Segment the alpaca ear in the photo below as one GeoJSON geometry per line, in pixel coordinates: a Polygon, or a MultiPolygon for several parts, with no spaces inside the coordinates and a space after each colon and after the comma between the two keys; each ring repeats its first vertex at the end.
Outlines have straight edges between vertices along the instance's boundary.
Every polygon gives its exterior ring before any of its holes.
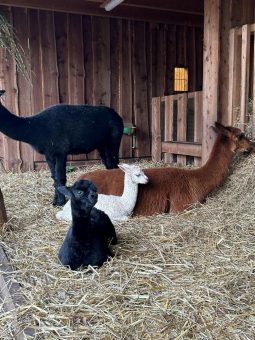
{"type": "Polygon", "coordinates": [[[118,164],[118,167],[124,172],[128,172],[130,170],[130,166],[128,164],[122,163],[124,164],[118,164]]]}
{"type": "Polygon", "coordinates": [[[72,198],[73,195],[70,189],[71,188],[69,188],[65,186],[60,186],[56,188],[58,189],[57,190],[64,195],[70,198],[72,198]]]}
{"type": "Polygon", "coordinates": [[[217,122],[215,122],[215,127],[212,127],[215,132],[224,136],[229,137],[229,135],[230,131],[225,127],[221,124],[217,122]]]}

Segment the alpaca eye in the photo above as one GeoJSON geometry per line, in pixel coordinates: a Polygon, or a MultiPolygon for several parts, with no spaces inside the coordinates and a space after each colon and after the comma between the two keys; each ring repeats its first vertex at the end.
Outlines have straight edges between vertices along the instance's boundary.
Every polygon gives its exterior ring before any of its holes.
{"type": "Polygon", "coordinates": [[[82,191],[77,191],[77,195],[80,196],[82,196],[84,192],[82,191]]]}
{"type": "Polygon", "coordinates": [[[140,177],[140,174],[136,174],[137,177],[140,177]]]}

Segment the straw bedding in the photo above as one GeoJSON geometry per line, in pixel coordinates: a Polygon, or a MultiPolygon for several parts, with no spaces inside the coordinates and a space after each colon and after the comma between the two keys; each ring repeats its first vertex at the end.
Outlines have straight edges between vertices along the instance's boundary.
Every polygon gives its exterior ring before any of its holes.
{"type": "MultiPolygon", "coordinates": [[[[198,205],[191,210],[177,215],[161,215],[150,217],[137,217],[118,224],[116,228],[119,239],[118,245],[114,247],[116,256],[99,269],[90,268],[73,272],[58,263],[57,252],[67,229],[67,225],[55,219],[56,209],[51,206],[52,182],[48,171],[18,174],[0,174],[0,183],[5,199],[10,221],[5,227],[0,239],[14,269],[15,279],[20,283],[25,302],[17,311],[16,316],[20,327],[31,326],[35,329],[35,339],[255,339],[255,225],[254,221],[255,203],[255,156],[239,159],[235,166],[233,172],[222,187],[210,197],[205,205],[198,205]]],[[[14,313],[6,312],[0,305],[0,339],[14,339],[14,313]]],[[[67,175],[70,184],[81,171],[67,175]]],[[[156,165],[148,162],[141,165],[145,167],[156,165]]]]}

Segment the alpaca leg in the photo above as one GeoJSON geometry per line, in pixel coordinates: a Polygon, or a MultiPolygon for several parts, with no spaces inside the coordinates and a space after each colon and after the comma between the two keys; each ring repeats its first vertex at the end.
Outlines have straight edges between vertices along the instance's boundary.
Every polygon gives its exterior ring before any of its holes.
{"type": "Polygon", "coordinates": [[[117,152],[110,149],[108,149],[110,148],[106,146],[103,148],[99,149],[99,152],[102,160],[106,168],[109,169],[118,168],[119,159],[118,154],[118,150],[117,152]]]}
{"type": "Polygon", "coordinates": [[[66,183],[66,156],[59,156],[56,158],[55,173],[55,179],[54,183],[55,189],[55,193],[54,198],[53,205],[59,206],[63,206],[65,204],[66,200],[64,195],[57,190],[57,187],[62,186],[64,186],[66,183]]]}
{"type": "MultiPolygon", "coordinates": [[[[56,163],[56,159],[52,157],[46,156],[46,161],[48,165],[51,172],[51,178],[53,179],[54,183],[54,188],[55,186],[55,171],[56,163]]],[[[54,205],[52,206],[56,206],[57,204],[58,193],[57,193],[55,189],[55,192],[52,204],[54,205]]]]}

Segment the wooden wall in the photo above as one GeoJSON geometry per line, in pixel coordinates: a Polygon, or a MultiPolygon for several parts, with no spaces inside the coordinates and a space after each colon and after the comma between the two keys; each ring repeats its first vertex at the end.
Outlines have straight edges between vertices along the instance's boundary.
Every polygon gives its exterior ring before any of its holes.
{"type": "MultiPolygon", "coordinates": [[[[31,115],[52,104],[61,103],[73,103],[102,104],[110,106],[117,110],[123,118],[124,122],[133,123],[137,128],[136,149],[131,149],[131,137],[123,136],[120,153],[120,158],[141,157],[151,157],[151,103],[152,97],[173,94],[173,69],[175,65],[181,65],[188,66],[190,78],[189,91],[202,90],[202,56],[203,52],[202,39],[203,33],[201,28],[141,22],[122,19],[113,19],[19,8],[0,7],[17,31],[17,35],[27,55],[31,77],[32,86],[17,72],[15,62],[10,58],[5,58],[2,50],[0,56],[0,87],[7,89],[4,103],[11,111],[20,116],[31,115]]],[[[36,168],[45,160],[42,156],[32,151],[30,147],[22,143],[16,142],[2,135],[0,146],[0,156],[6,169],[24,170],[36,168]]],[[[97,152],[86,155],[70,156],[70,160],[79,161],[98,158],[97,152]]]]}

